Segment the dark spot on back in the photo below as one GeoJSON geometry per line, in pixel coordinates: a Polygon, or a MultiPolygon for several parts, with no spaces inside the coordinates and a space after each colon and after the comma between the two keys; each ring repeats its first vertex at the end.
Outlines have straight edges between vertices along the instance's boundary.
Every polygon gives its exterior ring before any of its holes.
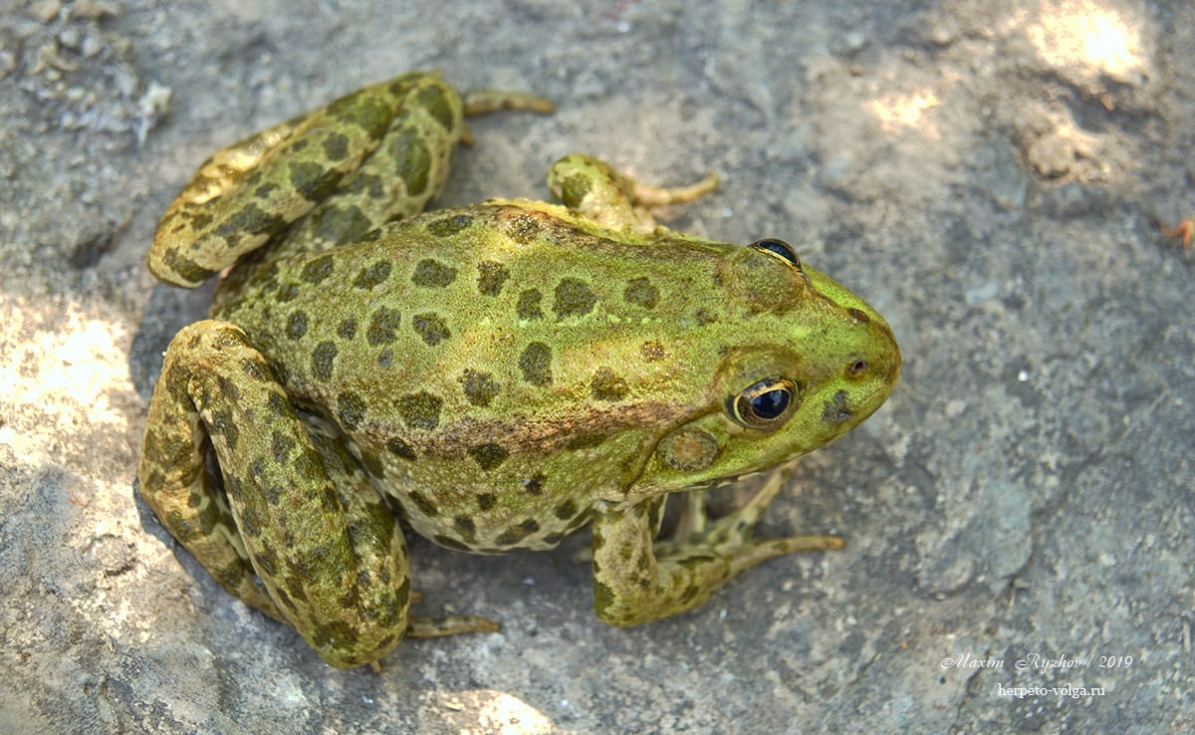
{"type": "Polygon", "coordinates": [[[500,536],[495,539],[495,543],[501,546],[510,546],[518,543],[530,535],[538,531],[540,527],[538,523],[535,519],[527,519],[516,526],[512,526],[505,530],[500,536]]]}
{"type": "Polygon", "coordinates": [[[445,288],[455,280],[457,273],[456,269],[433,259],[423,259],[417,265],[411,280],[417,286],[432,288],[445,288]]]}
{"type": "Polygon", "coordinates": [[[658,303],[659,291],[647,278],[637,278],[629,281],[624,293],[624,298],[627,303],[640,306],[647,309],[651,309],[658,303]]]}
{"type": "Polygon", "coordinates": [[[661,360],[666,357],[666,351],[661,343],[653,341],[644,342],[641,348],[641,353],[645,361],[652,362],[661,360]]]}
{"type": "Polygon", "coordinates": [[[354,287],[361,289],[370,289],[384,282],[390,274],[392,268],[390,261],[383,260],[377,262],[362,270],[357,276],[353,283],[354,287]]]}
{"type": "Polygon", "coordinates": [[[547,478],[543,473],[538,473],[532,477],[524,479],[521,483],[524,491],[533,496],[538,496],[542,494],[544,484],[547,478]]]}
{"type": "Polygon", "coordinates": [[[540,342],[533,342],[526,347],[519,358],[519,367],[525,382],[541,387],[546,387],[552,384],[552,376],[550,364],[551,360],[551,351],[547,344],[540,342]]]}
{"type": "Polygon", "coordinates": [[[505,282],[510,276],[508,270],[500,263],[492,261],[482,261],[479,265],[478,289],[481,294],[487,296],[498,296],[505,282]]]}
{"type": "Polygon", "coordinates": [[[487,511],[491,509],[496,505],[497,501],[496,495],[489,493],[482,493],[477,496],[478,507],[482,511],[487,511]]]}
{"type": "Polygon", "coordinates": [[[442,317],[433,311],[414,315],[412,322],[412,326],[414,330],[421,338],[427,346],[435,346],[451,337],[451,333],[442,317]]]}
{"type": "Polygon", "coordinates": [[[348,317],[339,324],[337,330],[337,335],[345,340],[352,339],[355,335],[357,326],[355,317],[348,317]]]}
{"type": "Polygon", "coordinates": [[[521,293],[516,307],[516,311],[519,318],[525,320],[530,320],[542,318],[543,314],[540,305],[542,297],[541,293],[536,289],[527,289],[521,293]]]}
{"type": "Polygon", "coordinates": [[[323,341],[312,351],[312,372],[315,377],[322,380],[329,380],[332,376],[334,364],[334,360],[338,353],[338,349],[334,342],[330,341],[323,341]]]}
{"type": "Polygon", "coordinates": [[[409,428],[417,429],[434,430],[438,425],[439,417],[442,404],[442,399],[425,391],[415,394],[410,394],[400,397],[396,403],[400,414],[409,428]]]}
{"type": "Polygon", "coordinates": [[[305,282],[313,285],[317,285],[327,278],[333,272],[333,259],[331,255],[325,255],[309,262],[305,264],[301,271],[300,278],[305,282]]]}
{"type": "Polygon", "coordinates": [[[306,333],[308,324],[306,312],[301,311],[296,311],[289,316],[286,329],[286,333],[289,338],[293,340],[298,340],[306,333]]]}
{"type": "Polygon", "coordinates": [[[594,399],[604,401],[616,401],[624,399],[628,393],[628,386],[625,380],[613,372],[610,368],[602,367],[596,371],[591,382],[592,395],[594,399]]]}
{"type": "Polygon", "coordinates": [[[555,300],[552,308],[558,319],[576,316],[583,316],[591,312],[597,300],[596,295],[586,282],[573,278],[564,278],[558,284],[554,292],[555,300]]]}
{"type": "Polygon", "coordinates": [[[459,214],[458,215],[450,216],[435,220],[427,224],[427,232],[432,235],[438,237],[446,237],[454,235],[469,227],[474,220],[470,215],[459,214]]]}
{"type": "Polygon", "coordinates": [[[389,344],[395,341],[397,337],[396,332],[400,324],[400,311],[381,305],[371,316],[370,324],[366,333],[366,338],[370,345],[375,346],[389,344]]]}
{"type": "Polygon", "coordinates": [[[462,384],[466,396],[470,404],[481,407],[488,407],[493,399],[499,392],[499,386],[494,380],[491,374],[474,370],[468,368],[458,380],[462,384]]]}

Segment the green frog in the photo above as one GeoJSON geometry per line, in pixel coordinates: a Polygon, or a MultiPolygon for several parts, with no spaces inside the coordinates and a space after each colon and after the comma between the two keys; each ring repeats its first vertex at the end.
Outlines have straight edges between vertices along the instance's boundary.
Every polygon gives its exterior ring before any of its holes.
{"type": "Polygon", "coordinates": [[[162,281],[193,288],[224,269],[209,319],[189,326],[172,339],[150,405],[139,469],[140,492],[164,525],[233,596],[296,629],[325,662],[343,668],[376,663],[403,639],[498,629],[480,617],[422,618],[408,614],[419,597],[412,589],[402,525],[446,548],[478,553],[551,549],[572,532],[591,525],[595,613],[612,626],[636,626],[692,609],[745,569],[782,554],[844,547],[836,536],[753,539],[752,529],[789,474],[792,460],[842,436],[878,409],[897,382],[901,359],[892,331],[877,312],[834,280],[803,264],[789,244],[774,238],[729,245],[675,232],[655,222],[650,208],[693,199],[715,188],[716,178],[671,190],[644,185],[587,156],[569,155],[552,166],[547,182],[560,205],[517,198],[419,213],[443,185],[453,147],[467,137],[464,116],[499,109],[552,111],[539,97],[489,92],[461,96],[435,73],[415,73],[367,87],[214,154],[168,209],[155,236],[148,265],[162,281]],[[774,472],[745,508],[707,520],[701,492],[770,468],[774,472]],[[688,500],[673,537],[658,540],[666,496],[681,491],[688,500]]]}

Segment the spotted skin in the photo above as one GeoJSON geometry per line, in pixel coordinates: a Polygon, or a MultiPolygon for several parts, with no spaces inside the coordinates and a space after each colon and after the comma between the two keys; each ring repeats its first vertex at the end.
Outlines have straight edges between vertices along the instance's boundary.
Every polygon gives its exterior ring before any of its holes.
{"type": "Polygon", "coordinates": [[[824,536],[754,541],[750,531],[786,476],[777,473],[747,508],[707,525],[700,490],[783,464],[844,434],[879,407],[897,379],[901,359],[890,330],[878,313],[775,240],[745,248],[682,235],[655,224],[647,207],[696,198],[714,187],[714,178],[682,189],[657,189],[633,181],[593,158],[569,155],[552,166],[548,184],[564,206],[520,199],[418,213],[442,185],[452,147],[463,137],[463,112],[542,103],[490,93],[464,101],[436,75],[416,73],[358,91],[325,108],[267,130],[212,157],[164,216],[149,262],[156,275],[188,287],[237,262],[217,288],[210,319],[187,327],[172,341],[151,405],[139,471],[141,492],[165,525],[232,594],[296,628],[323,660],[344,668],[378,661],[403,638],[497,629],[484,618],[416,619],[400,516],[414,532],[450,548],[478,553],[551,548],[577,529],[592,523],[595,611],[611,625],[636,625],[691,609],[739,572],[767,558],[797,550],[841,548],[841,540],[824,536]],[[677,540],[656,541],[666,494],[690,490],[691,502],[677,540]],[[209,474],[209,446],[220,476],[209,474]]]}

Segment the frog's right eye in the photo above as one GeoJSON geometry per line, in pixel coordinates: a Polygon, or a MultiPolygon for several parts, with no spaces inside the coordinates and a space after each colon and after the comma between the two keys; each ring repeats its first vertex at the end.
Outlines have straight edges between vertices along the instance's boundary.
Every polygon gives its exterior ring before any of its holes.
{"type": "Polygon", "coordinates": [[[732,418],[745,427],[757,429],[769,429],[780,425],[790,417],[800,401],[800,385],[786,378],[776,377],[758,381],[728,400],[727,410],[732,418]]]}
{"type": "Polygon", "coordinates": [[[791,245],[781,239],[769,238],[756,241],[749,246],[758,251],[763,252],[774,257],[795,268],[799,271],[801,270],[801,262],[799,257],[791,245]]]}

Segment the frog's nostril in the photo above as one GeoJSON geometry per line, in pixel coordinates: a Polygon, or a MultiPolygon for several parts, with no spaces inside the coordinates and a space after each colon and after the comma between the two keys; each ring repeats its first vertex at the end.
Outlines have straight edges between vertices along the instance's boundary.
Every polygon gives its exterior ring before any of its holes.
{"type": "Polygon", "coordinates": [[[848,368],[848,374],[853,377],[858,377],[866,373],[868,369],[868,363],[864,360],[855,360],[848,368]]]}

